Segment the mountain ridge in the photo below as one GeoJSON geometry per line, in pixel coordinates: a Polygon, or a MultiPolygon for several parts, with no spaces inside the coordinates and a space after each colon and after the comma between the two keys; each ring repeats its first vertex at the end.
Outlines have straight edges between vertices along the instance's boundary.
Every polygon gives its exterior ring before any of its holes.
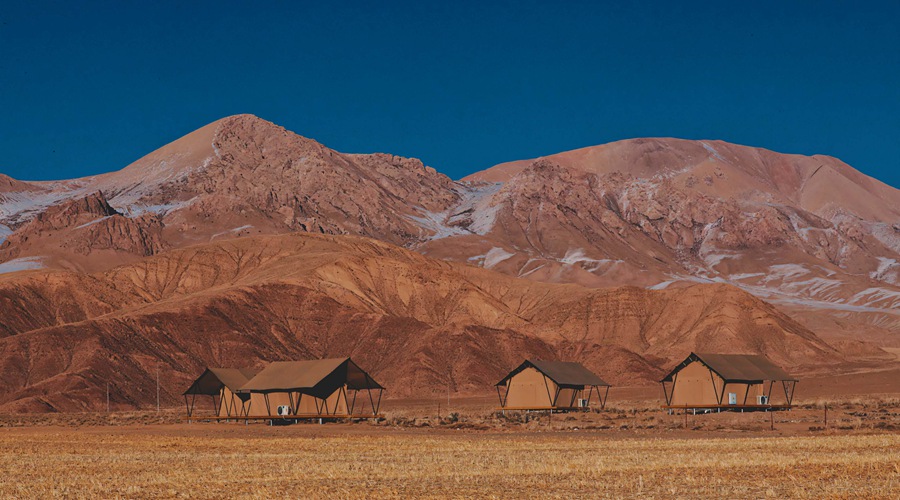
{"type": "Polygon", "coordinates": [[[0,370],[8,381],[0,391],[0,408],[9,411],[98,410],[107,381],[112,385],[114,407],[133,408],[147,403],[157,367],[166,373],[162,388],[164,401],[174,405],[180,392],[204,366],[248,366],[281,359],[353,356],[397,396],[421,396],[448,385],[458,394],[482,394],[522,357],[579,360],[617,384],[654,383],[666,367],[693,350],[735,350],[762,353],[803,373],[846,365],[849,360],[829,344],[764,301],[728,285],[695,285],[684,290],[590,289],[574,285],[533,282],[470,266],[432,259],[384,242],[358,237],[298,233],[240,238],[169,250],[135,263],[92,274],[56,270],[0,275],[0,306],[9,318],[0,329],[0,370]]]}
{"type": "MultiPolygon", "coordinates": [[[[17,392],[0,396],[9,409],[89,408],[87,392],[70,400],[42,396],[41,390],[64,391],[54,377],[85,391],[97,391],[96,371],[113,362],[136,384],[147,377],[149,359],[166,359],[180,382],[200,363],[237,363],[229,346],[240,345],[262,360],[353,354],[364,337],[412,356],[430,384],[444,384],[438,374],[457,379],[462,392],[473,391],[498,374],[497,359],[513,364],[520,353],[577,359],[599,369],[604,358],[635,380],[652,381],[657,367],[688,348],[672,339],[687,335],[696,347],[763,352],[771,342],[775,360],[798,366],[845,366],[859,361],[890,358],[877,348],[900,346],[900,193],[833,158],[790,155],[714,141],[635,139],[498,166],[456,182],[416,159],[386,154],[344,154],[249,114],[220,119],[135,161],[120,171],[77,179],[31,183],[0,178],[0,287],[10,285],[1,307],[7,315],[4,372],[25,374],[17,392]],[[34,345],[56,353],[45,369],[27,368],[37,354],[34,345]],[[341,262],[324,252],[308,252],[329,240],[341,262]],[[265,242],[281,248],[274,257],[251,247],[265,242]],[[76,352],[85,357],[79,372],[66,374],[76,352]],[[789,332],[793,343],[767,333],[772,325],[789,332]],[[139,359],[125,359],[115,344],[128,345],[139,359]],[[34,322],[36,316],[71,319],[63,324],[34,322]],[[34,372],[47,377],[40,387],[30,383],[34,372]],[[291,313],[287,300],[305,305],[291,313]],[[79,288],[94,290],[92,297],[80,296],[79,288]],[[434,346],[456,353],[452,361],[434,346]],[[368,237],[367,244],[341,242],[368,237]],[[89,356],[93,349],[113,358],[89,356]],[[738,320],[758,329],[741,329],[738,320]],[[189,331],[205,332],[193,340],[189,331]]],[[[369,359],[390,380],[409,381],[413,375],[369,359]]],[[[134,388],[120,404],[137,406],[143,396],[134,388]]]]}

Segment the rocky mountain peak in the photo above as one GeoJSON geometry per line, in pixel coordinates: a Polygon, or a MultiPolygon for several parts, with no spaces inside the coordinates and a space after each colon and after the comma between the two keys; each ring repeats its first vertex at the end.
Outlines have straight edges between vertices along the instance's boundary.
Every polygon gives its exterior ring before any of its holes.
{"type": "Polygon", "coordinates": [[[52,239],[69,233],[92,270],[119,262],[93,250],[115,248],[121,258],[237,237],[298,232],[362,235],[409,248],[433,257],[474,265],[533,280],[598,287],[628,285],[663,289],[698,282],[726,282],[786,307],[853,315],[878,332],[900,331],[898,273],[900,258],[900,192],[831,157],[784,154],[720,141],[661,138],[631,139],[503,164],[455,182],[419,160],[383,153],[346,155],[254,115],[241,114],[215,121],[141,158],[119,172],[56,183],[27,183],[43,190],[38,197],[19,192],[5,198],[0,188],[0,225],[24,230],[7,238],[22,256],[47,254],[40,241],[55,249],[72,248],[52,239]],[[123,242],[104,230],[109,224],[134,229],[123,242]],[[32,232],[21,226],[46,210],[32,232]],[[109,199],[97,200],[95,192],[102,191],[109,199]]]}

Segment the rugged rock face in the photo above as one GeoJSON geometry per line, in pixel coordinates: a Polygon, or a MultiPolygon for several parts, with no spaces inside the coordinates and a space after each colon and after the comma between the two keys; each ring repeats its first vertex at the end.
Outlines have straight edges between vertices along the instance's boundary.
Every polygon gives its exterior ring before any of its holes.
{"type": "MultiPolygon", "coordinates": [[[[251,234],[276,234],[296,231],[370,236],[401,245],[412,245],[430,231],[417,221],[428,220],[429,214],[446,210],[460,199],[459,189],[450,179],[417,160],[384,154],[344,155],[252,115],[237,115],[214,122],[148,155],[118,172],[67,181],[16,184],[6,193],[13,202],[4,203],[0,197],[0,223],[14,229],[55,204],[102,190],[112,207],[130,217],[157,216],[162,225],[162,244],[176,247],[251,234]]],[[[48,256],[36,247],[32,250],[20,249],[17,256],[44,256],[46,265],[58,268],[55,255],[48,256]]],[[[80,260],[78,269],[97,270],[120,262],[97,258],[98,263],[80,260]]]]}
{"type": "Polygon", "coordinates": [[[17,408],[75,408],[88,403],[110,363],[132,381],[121,388],[123,405],[140,403],[148,364],[162,358],[181,382],[202,363],[235,364],[239,352],[261,360],[366,353],[359,345],[380,345],[367,360],[388,380],[414,380],[403,360],[413,359],[423,387],[448,385],[473,391],[526,355],[580,358],[618,383],[656,378],[659,367],[695,349],[764,352],[790,365],[842,362],[831,344],[856,357],[873,354],[860,340],[900,348],[900,192],[862,174],[833,157],[788,155],[715,141],[637,139],[504,164],[455,182],[419,161],[385,154],[346,155],[248,114],[216,121],[138,160],[119,172],[66,181],[22,182],[0,175],[0,282],[8,286],[0,330],[8,334],[4,370],[17,374],[17,388],[3,397],[17,408]],[[290,233],[366,236],[419,252],[415,254],[366,240],[365,251],[332,248],[343,260],[279,242],[275,255],[257,251],[233,239],[290,233]],[[734,286],[772,303],[826,339],[826,345],[768,304],[737,291],[734,286]],[[59,396],[64,379],[82,397],[59,396]],[[300,276],[292,266],[272,271],[275,260],[308,270],[300,276]],[[57,353],[39,360],[38,347],[57,353]],[[127,345],[136,358],[114,350],[127,345]]]}
{"type": "Polygon", "coordinates": [[[11,234],[0,246],[0,260],[8,262],[26,255],[52,255],[60,266],[84,267],[77,264],[113,257],[113,261],[130,260],[155,254],[164,248],[161,237],[163,224],[159,216],[150,213],[130,219],[111,207],[102,193],[98,192],[82,198],[72,200],[49,208],[11,234]]]}
{"type": "Polygon", "coordinates": [[[761,300],[728,285],[698,285],[682,290],[653,291],[637,288],[595,290],[573,285],[554,285],[513,278],[487,270],[430,259],[386,243],[349,236],[285,235],[236,239],[165,252],[130,265],[95,274],[53,271],[0,275],[0,306],[6,317],[0,328],[0,369],[5,382],[0,390],[0,409],[7,411],[82,410],[105,406],[106,382],[111,383],[113,404],[120,408],[147,406],[155,399],[155,369],[160,364],[165,402],[175,404],[181,391],[206,365],[249,366],[272,360],[351,355],[397,396],[426,395],[447,389],[464,394],[486,394],[501,376],[525,357],[579,360],[616,384],[653,383],[671,364],[692,350],[721,350],[762,353],[798,371],[843,363],[845,358],[817,336],[761,300]]]}
{"type": "Polygon", "coordinates": [[[445,241],[424,244],[419,251],[444,258],[472,260],[502,272],[550,282],[578,282],[592,287],[625,283],[660,288],[691,282],[727,282],[775,302],[831,336],[848,336],[834,325],[834,318],[848,319],[858,335],[900,345],[900,262],[900,192],[860,173],[831,157],[788,155],[715,141],[690,141],[671,139],[637,139],[558,154],[536,160],[504,164],[463,179],[472,187],[494,186],[495,191],[486,202],[496,217],[491,230],[456,246],[445,241]],[[827,313],[825,322],[812,311],[827,313]],[[460,258],[458,247],[466,250],[460,258]]]}
{"type": "MultiPolygon", "coordinates": [[[[162,224],[161,244],[176,247],[219,239],[263,233],[308,232],[363,235],[398,244],[436,257],[477,264],[528,279],[600,286],[632,285],[661,287],[688,281],[725,281],[789,307],[858,308],[848,312],[888,314],[900,305],[900,192],[861,174],[833,157],[788,155],[715,141],[636,139],[552,155],[541,159],[499,165],[455,183],[417,160],[382,154],[344,155],[251,115],[239,115],[216,121],[150,154],[118,172],[70,181],[25,183],[7,178],[0,182],[0,239],[55,204],[101,190],[115,209],[131,218],[156,214],[162,224]]],[[[46,266],[57,267],[56,258],[35,246],[14,251],[17,257],[42,257],[46,266]]],[[[99,270],[123,262],[103,258],[78,260],[78,269],[99,270]]],[[[897,319],[878,322],[895,329],[897,319]]]]}

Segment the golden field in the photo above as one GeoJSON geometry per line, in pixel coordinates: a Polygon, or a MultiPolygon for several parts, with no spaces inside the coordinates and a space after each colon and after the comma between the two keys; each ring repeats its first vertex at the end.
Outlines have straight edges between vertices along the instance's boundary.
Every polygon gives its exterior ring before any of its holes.
{"type": "Polygon", "coordinates": [[[0,429],[0,495],[4,498],[413,498],[524,498],[597,497],[668,498],[683,496],[750,498],[896,498],[900,492],[900,433],[886,433],[772,437],[760,436],[710,437],[701,433],[683,433],[670,436],[581,431],[476,432],[469,430],[394,428],[358,424],[300,425],[285,427],[231,424],[166,424],[111,427],[25,427],[0,429]]]}

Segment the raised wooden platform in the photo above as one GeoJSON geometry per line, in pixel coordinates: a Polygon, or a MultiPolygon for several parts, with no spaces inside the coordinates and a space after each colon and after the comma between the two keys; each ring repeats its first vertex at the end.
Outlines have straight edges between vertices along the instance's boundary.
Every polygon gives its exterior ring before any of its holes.
{"type": "Polygon", "coordinates": [[[596,407],[592,406],[590,407],[499,407],[495,408],[495,411],[561,411],[559,412],[567,411],[588,411],[596,407]]]}
{"type": "Polygon", "coordinates": [[[732,405],[722,404],[724,405],[662,405],[662,409],[673,410],[687,410],[740,411],[773,411],[790,410],[794,406],[785,404],[779,405],[758,405],[754,404],[732,405]]]}
{"type": "Polygon", "coordinates": [[[300,415],[289,415],[281,416],[282,415],[269,416],[185,416],[184,419],[189,422],[204,421],[228,421],[232,420],[237,421],[265,420],[280,421],[303,420],[335,420],[384,418],[383,414],[374,415],[370,414],[360,414],[356,415],[340,414],[335,415],[333,414],[324,415],[314,414],[302,414],[300,415]]]}

